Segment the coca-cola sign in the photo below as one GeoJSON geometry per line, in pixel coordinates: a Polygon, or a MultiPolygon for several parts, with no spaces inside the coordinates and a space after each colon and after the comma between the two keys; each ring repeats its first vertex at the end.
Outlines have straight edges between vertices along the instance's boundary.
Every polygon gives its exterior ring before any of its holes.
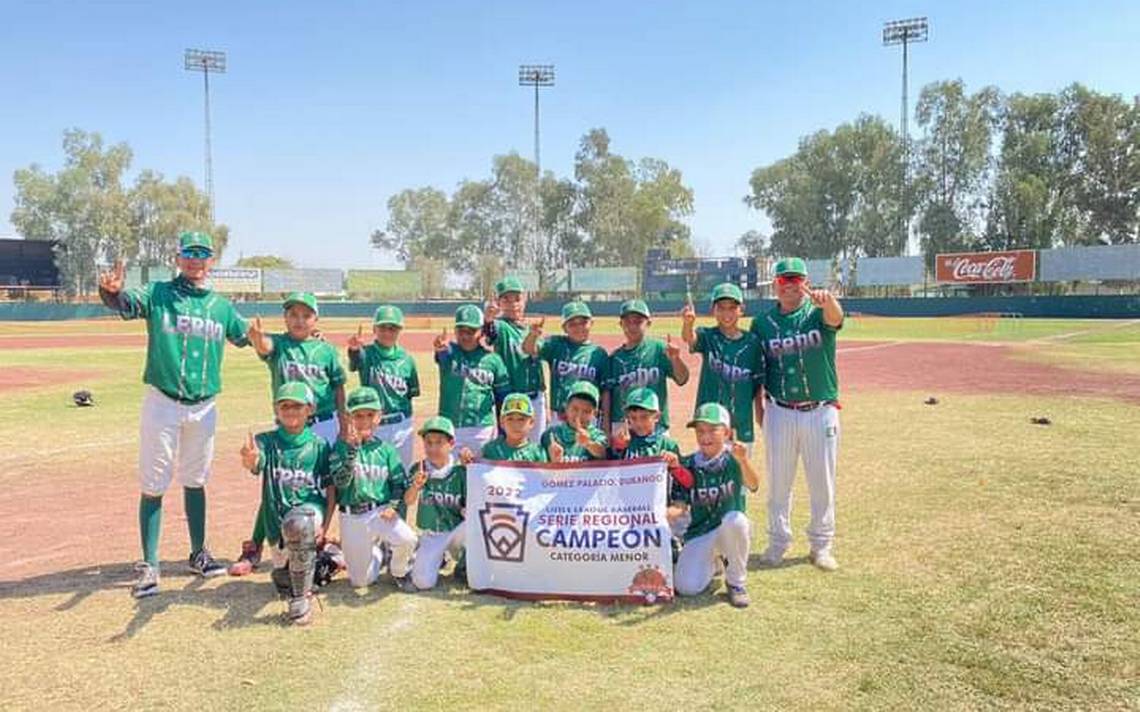
{"type": "Polygon", "coordinates": [[[1001,283],[1026,282],[1035,280],[1036,254],[1035,250],[1014,250],[1016,251],[938,254],[936,258],[936,281],[944,283],[1001,283]]]}

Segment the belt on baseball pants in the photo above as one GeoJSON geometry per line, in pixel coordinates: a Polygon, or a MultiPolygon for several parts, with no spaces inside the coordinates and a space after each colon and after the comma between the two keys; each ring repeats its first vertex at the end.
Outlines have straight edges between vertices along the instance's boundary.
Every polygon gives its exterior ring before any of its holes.
{"type": "Polygon", "coordinates": [[[336,509],[343,514],[351,514],[353,515],[366,513],[384,506],[375,502],[368,502],[368,503],[349,505],[338,505],[336,509]]]}
{"type": "Polygon", "coordinates": [[[208,396],[195,399],[180,397],[169,393],[160,389],[156,389],[166,397],[182,405],[191,406],[200,404],[210,400],[214,396],[208,396]]]}
{"type": "Polygon", "coordinates": [[[408,418],[404,413],[392,413],[388,414],[382,415],[380,419],[379,425],[383,426],[395,424],[402,422],[408,418]]]}
{"type": "Polygon", "coordinates": [[[326,422],[334,419],[338,415],[334,412],[323,417],[314,416],[311,423],[326,422]]]}
{"type": "Polygon", "coordinates": [[[807,412],[815,410],[822,406],[831,405],[839,406],[838,401],[826,400],[828,401],[795,401],[791,402],[767,397],[767,400],[783,408],[793,410],[800,412],[807,412]]]}

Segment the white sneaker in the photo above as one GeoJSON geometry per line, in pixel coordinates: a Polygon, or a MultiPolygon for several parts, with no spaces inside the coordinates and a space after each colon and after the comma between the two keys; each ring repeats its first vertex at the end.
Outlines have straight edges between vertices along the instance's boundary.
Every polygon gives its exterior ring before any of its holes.
{"type": "Polygon", "coordinates": [[[770,567],[775,567],[780,566],[783,561],[784,555],[783,551],[769,547],[760,555],[759,560],[763,565],[770,567]]]}
{"type": "Polygon", "coordinates": [[[809,559],[812,564],[823,571],[834,571],[838,569],[839,565],[829,549],[810,552],[809,559]]]}

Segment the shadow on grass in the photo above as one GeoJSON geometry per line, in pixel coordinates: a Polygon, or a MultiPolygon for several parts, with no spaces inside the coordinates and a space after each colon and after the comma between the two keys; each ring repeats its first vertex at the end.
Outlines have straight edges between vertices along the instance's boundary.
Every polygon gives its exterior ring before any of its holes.
{"type": "Polygon", "coordinates": [[[774,566],[764,563],[761,559],[762,554],[754,553],[749,556],[747,567],[748,571],[772,571],[797,566],[810,564],[810,558],[806,555],[784,558],[780,564],[774,566]]]}

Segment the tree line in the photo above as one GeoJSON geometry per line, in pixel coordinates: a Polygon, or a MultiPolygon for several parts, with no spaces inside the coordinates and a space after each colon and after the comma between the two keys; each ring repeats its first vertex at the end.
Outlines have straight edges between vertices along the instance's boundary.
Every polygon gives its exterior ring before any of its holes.
{"type": "Polygon", "coordinates": [[[821,131],[801,139],[795,154],[753,171],[745,203],[767,214],[773,227],[770,236],[751,230],[737,239],[738,248],[751,254],[798,254],[814,258],[902,255],[907,225],[913,224],[929,261],[939,252],[1129,243],[1137,241],[1140,224],[1140,101],[1102,94],[1076,83],[1055,94],[1004,94],[992,86],[970,93],[961,80],[931,83],[922,89],[914,113],[921,135],[905,147],[900,135],[878,116],[863,115],[830,131],[821,131]]]}
{"type": "Polygon", "coordinates": [[[122,257],[144,267],[174,264],[178,234],[182,230],[205,230],[211,233],[219,250],[225,247],[229,234],[227,226],[210,224],[208,199],[188,177],[167,181],[161,173],[149,169],[140,171],[131,185],[123,184],[134,156],[126,143],[105,145],[100,134],[73,129],[63,133],[64,165],[54,174],[35,164],[15,172],[15,206],[9,220],[25,239],[56,241],[55,259],[63,286],[70,295],[91,293],[96,287],[97,264],[122,257]]]}
{"type": "Polygon", "coordinates": [[[559,177],[549,170],[540,177],[535,163],[513,153],[493,157],[490,176],[477,180],[462,180],[450,194],[435,187],[408,188],[388,198],[388,218],[384,229],[372,232],[371,246],[394,253],[406,267],[424,272],[426,292],[433,293],[444,269],[474,275],[482,291],[506,269],[534,269],[543,282],[557,269],[569,265],[584,267],[641,264],[649,248],[664,247],[679,255],[692,254],[690,228],[682,221],[693,212],[693,190],[684,184],[680,170],[657,158],[628,159],[612,151],[607,131],[598,127],[582,136],[575,157],[573,177],[559,177]]]}

